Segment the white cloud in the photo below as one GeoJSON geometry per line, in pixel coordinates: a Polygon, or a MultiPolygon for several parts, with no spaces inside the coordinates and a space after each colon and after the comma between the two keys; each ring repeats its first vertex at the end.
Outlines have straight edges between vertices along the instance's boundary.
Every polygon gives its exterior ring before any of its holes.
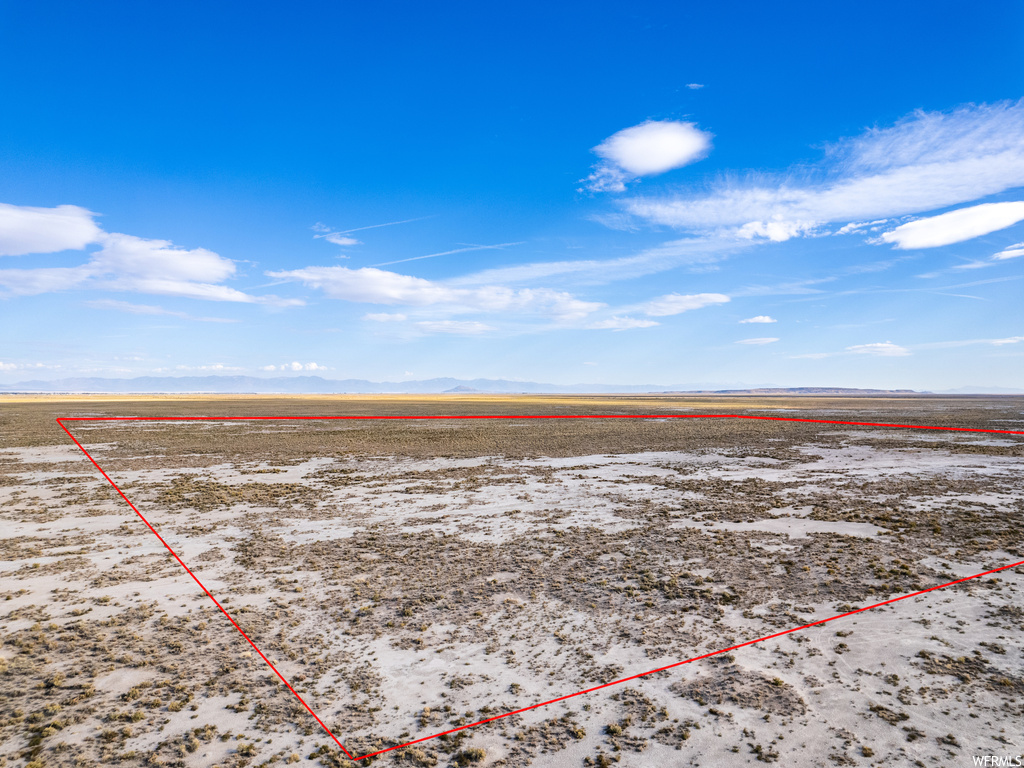
{"type": "Polygon", "coordinates": [[[175,246],[168,240],[146,239],[124,234],[112,233],[102,239],[102,249],[93,255],[92,263],[98,271],[122,276],[203,282],[219,282],[233,276],[236,268],[233,262],[203,248],[187,249],[175,246]]]}
{"type": "Polygon", "coordinates": [[[174,296],[204,300],[240,303],[258,303],[273,306],[299,306],[305,303],[300,299],[284,299],[269,295],[257,297],[227,286],[178,280],[170,280],[157,277],[139,277],[128,279],[115,279],[108,282],[99,282],[96,286],[105,289],[174,296]]]}
{"type": "Polygon", "coordinates": [[[318,222],[311,228],[319,234],[314,235],[314,239],[324,239],[329,242],[341,246],[349,246],[361,244],[361,241],[351,236],[346,232],[334,231],[325,224],[318,222]]]}
{"type": "Polygon", "coordinates": [[[754,345],[764,345],[777,342],[781,339],[773,337],[761,337],[759,338],[750,338],[736,341],[737,344],[754,345]]]}
{"type": "Polygon", "coordinates": [[[696,83],[689,83],[685,85],[689,89],[694,90],[698,90],[704,88],[705,86],[704,84],[696,83]]]}
{"type": "Polygon", "coordinates": [[[438,307],[454,313],[473,312],[538,314],[564,322],[579,320],[605,305],[579,300],[568,293],[539,288],[514,289],[502,286],[492,285],[464,288],[371,267],[356,269],[333,267],[311,267],[295,270],[268,272],[269,277],[299,282],[322,291],[332,298],[355,302],[416,307],[438,307]]]}
{"type": "Polygon", "coordinates": [[[168,295],[209,300],[289,306],[304,304],[301,300],[279,298],[275,296],[253,296],[220,283],[236,274],[234,262],[204,248],[187,249],[175,246],[168,240],[147,239],[119,233],[104,233],[91,222],[92,214],[84,209],[67,205],[51,209],[26,208],[0,204],[0,244],[11,253],[25,253],[25,247],[37,253],[76,248],[80,250],[90,243],[99,243],[102,248],[90,254],[88,262],[77,266],[12,269],[0,269],[0,295],[32,295],[74,289],[97,289],[168,295]]]}
{"type": "Polygon", "coordinates": [[[828,148],[824,159],[817,167],[796,167],[786,175],[766,179],[761,173],[723,182],[710,192],[667,197],[636,197],[625,202],[627,212],[650,222],[700,232],[727,230],[752,236],[781,239],[812,231],[814,227],[835,222],[867,221],[923,212],[964,203],[1024,185],[1024,101],[964,106],[951,112],[916,112],[891,127],[870,129],[858,137],[841,141],[828,148]]]}
{"type": "Polygon", "coordinates": [[[1000,339],[988,340],[990,344],[998,346],[1013,344],[1024,342],[1024,336],[1016,336],[1000,339]]]}
{"type": "Polygon", "coordinates": [[[1017,243],[991,256],[993,260],[1007,260],[1019,257],[1024,255],[1024,243],[1017,243]]]}
{"type": "Polygon", "coordinates": [[[846,347],[846,351],[856,354],[864,354],[883,357],[899,357],[911,355],[910,350],[888,341],[887,342],[856,345],[846,347]]]}
{"type": "Polygon", "coordinates": [[[424,279],[369,267],[356,269],[332,267],[309,267],[296,270],[267,272],[268,276],[278,279],[299,281],[309,287],[322,290],[332,298],[365,303],[390,304],[401,304],[413,306],[423,306],[455,301],[455,292],[451,289],[424,279]]]}
{"type": "Polygon", "coordinates": [[[652,300],[641,306],[641,311],[650,316],[667,316],[679,314],[684,312],[730,301],[728,296],[716,293],[706,293],[687,295],[673,293],[652,300]]]}
{"type": "Polygon", "coordinates": [[[329,370],[329,368],[318,364],[314,362],[304,363],[296,361],[290,363],[286,363],[279,365],[272,365],[261,366],[260,370],[272,372],[277,371],[285,372],[290,371],[296,372],[309,371],[318,371],[329,370]]]}
{"type": "Polygon", "coordinates": [[[736,234],[741,238],[750,240],[757,238],[767,239],[773,242],[783,242],[794,237],[811,232],[817,224],[810,220],[801,220],[787,221],[777,214],[769,221],[756,221],[745,224],[736,230],[736,234]]]}
{"type": "Polygon", "coordinates": [[[594,172],[584,181],[590,191],[624,191],[626,182],[638,177],[658,174],[693,163],[707,156],[710,151],[712,134],[701,130],[694,123],[671,121],[647,121],[615,133],[592,150],[605,161],[594,167],[594,172]]]}
{"type": "Polygon", "coordinates": [[[194,366],[182,365],[175,366],[175,370],[184,371],[211,371],[215,372],[236,371],[244,370],[243,368],[235,366],[230,366],[220,363],[194,366]]]}
{"type": "Polygon", "coordinates": [[[0,203],[0,255],[22,255],[34,253],[51,253],[66,250],[80,250],[102,238],[104,233],[93,221],[94,213],[75,205],[62,205],[52,208],[26,207],[0,203]]]}
{"type": "Polygon", "coordinates": [[[738,321],[742,324],[765,324],[778,322],[773,318],[766,315],[760,315],[738,321]]]}
{"type": "Polygon", "coordinates": [[[618,331],[631,329],[653,327],[660,324],[656,321],[620,316],[613,316],[611,318],[593,323],[587,326],[591,329],[601,329],[614,330],[618,331]]]}
{"type": "Polygon", "coordinates": [[[364,319],[376,322],[401,322],[406,320],[407,318],[406,314],[396,313],[368,313],[363,316],[364,319]]]}
{"type": "Polygon", "coordinates": [[[0,372],[9,371],[22,371],[44,369],[59,369],[61,365],[54,365],[39,363],[8,363],[0,360],[0,372]]]}
{"type": "Polygon", "coordinates": [[[351,246],[361,244],[361,241],[351,236],[338,233],[330,233],[324,236],[324,239],[333,244],[341,246],[351,246]]]}
{"type": "Polygon", "coordinates": [[[438,320],[436,321],[421,321],[416,323],[417,327],[426,332],[431,333],[443,333],[461,335],[476,335],[497,329],[493,327],[480,322],[472,321],[438,320]]]}
{"type": "Polygon", "coordinates": [[[906,223],[889,232],[882,234],[881,238],[884,242],[893,243],[900,249],[917,249],[943,246],[971,239],[1011,226],[1024,219],[1024,202],[1003,202],[977,205],[906,223]]]}
{"type": "Polygon", "coordinates": [[[840,235],[855,233],[865,231],[878,231],[882,225],[888,223],[889,219],[881,219],[869,222],[851,222],[838,229],[835,234],[840,235]]]}

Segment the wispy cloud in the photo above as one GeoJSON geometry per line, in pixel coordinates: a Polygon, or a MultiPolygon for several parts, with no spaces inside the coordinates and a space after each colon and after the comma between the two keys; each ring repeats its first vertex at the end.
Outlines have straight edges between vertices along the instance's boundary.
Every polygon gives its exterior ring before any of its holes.
{"type": "Polygon", "coordinates": [[[386,266],[413,261],[467,252],[483,250],[501,250],[507,247],[521,245],[525,241],[519,241],[490,245],[468,245],[465,247],[446,251],[375,264],[370,266],[377,267],[386,266]]]}
{"type": "Polygon", "coordinates": [[[738,321],[741,324],[768,324],[778,322],[773,318],[766,315],[760,315],[738,321]]]}
{"type": "Polygon", "coordinates": [[[232,323],[239,321],[235,319],[210,317],[196,317],[184,312],[174,311],[155,305],[136,304],[117,300],[101,299],[103,300],[86,301],[84,305],[97,309],[114,310],[139,315],[171,316],[193,321],[223,323],[232,323]]]}
{"type": "Polygon", "coordinates": [[[844,351],[809,353],[791,355],[791,359],[822,359],[846,355],[865,355],[877,357],[905,357],[912,354],[909,348],[887,341],[847,346],[844,351]]]}
{"type": "Polygon", "coordinates": [[[756,338],[750,338],[736,341],[737,344],[752,345],[765,345],[774,343],[779,341],[780,339],[776,337],[760,337],[756,338]]]}
{"type": "Polygon", "coordinates": [[[660,324],[656,321],[648,320],[623,316],[612,316],[612,317],[589,324],[587,327],[591,329],[620,331],[632,329],[653,327],[660,324]]]}
{"type": "Polygon", "coordinates": [[[436,321],[418,321],[415,326],[428,333],[439,333],[461,335],[477,335],[496,330],[495,327],[476,321],[434,320],[436,321]]]}
{"type": "Polygon", "coordinates": [[[738,236],[781,241],[834,222],[870,221],[949,207],[1024,185],[1024,101],[964,106],[951,112],[916,112],[891,127],[870,129],[860,136],[838,142],[828,147],[823,160],[816,166],[795,168],[782,176],[749,175],[721,182],[709,193],[633,197],[625,202],[626,211],[642,220],[700,233],[727,229],[738,236]]]}
{"type": "Polygon", "coordinates": [[[683,295],[683,294],[674,293],[656,298],[639,306],[638,310],[650,316],[670,316],[705,307],[729,302],[730,298],[724,294],[716,293],[707,293],[683,295]]]}
{"type": "Polygon", "coordinates": [[[916,346],[917,349],[939,349],[952,348],[981,345],[1001,347],[1001,346],[1012,345],[1024,342],[1024,336],[1010,336],[1012,337],[981,339],[954,340],[924,343],[916,346]]]}
{"type": "Polygon", "coordinates": [[[540,262],[484,270],[447,280],[450,285],[466,285],[522,283],[555,279],[570,280],[578,284],[600,285],[662,272],[684,266],[694,267],[711,264],[751,246],[750,241],[738,241],[734,238],[696,237],[669,241],[628,256],[608,259],[587,259],[540,262]]]}
{"type": "Polygon", "coordinates": [[[898,357],[907,356],[911,354],[909,350],[902,346],[887,341],[879,343],[872,343],[857,345],[846,347],[846,351],[855,354],[862,354],[883,357],[898,357]]]}
{"type": "Polygon", "coordinates": [[[373,229],[392,226],[424,220],[432,217],[427,216],[358,227],[345,230],[336,230],[321,222],[314,224],[312,228],[315,233],[314,239],[323,239],[330,243],[342,246],[351,246],[361,244],[361,240],[351,237],[351,233],[373,229]]]}
{"type": "Polygon", "coordinates": [[[628,181],[644,176],[660,174],[695,162],[707,156],[711,148],[712,134],[700,129],[693,123],[673,121],[649,121],[624,129],[607,138],[592,151],[603,159],[583,182],[587,190],[595,192],[620,192],[625,190],[628,181]]]}

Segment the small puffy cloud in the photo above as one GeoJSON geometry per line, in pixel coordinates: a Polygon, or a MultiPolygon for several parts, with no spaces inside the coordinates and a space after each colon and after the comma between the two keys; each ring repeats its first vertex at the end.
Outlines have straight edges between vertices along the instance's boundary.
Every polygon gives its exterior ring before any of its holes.
{"type": "Polygon", "coordinates": [[[408,318],[405,314],[397,313],[368,313],[363,316],[363,319],[376,322],[400,322],[404,321],[408,318]]]}
{"type": "Polygon", "coordinates": [[[685,85],[689,89],[693,90],[697,90],[701,89],[705,87],[705,85],[700,83],[689,83],[685,85]]]}
{"type": "Polygon", "coordinates": [[[235,366],[230,366],[220,363],[214,363],[216,364],[191,366],[185,365],[179,365],[174,369],[181,371],[210,371],[215,372],[238,371],[244,370],[243,368],[235,366]]]}
{"type": "Polygon", "coordinates": [[[654,299],[642,306],[642,311],[649,316],[669,316],[708,306],[729,302],[730,298],[724,294],[712,293],[706,293],[687,295],[673,293],[654,299]]]}
{"type": "Polygon", "coordinates": [[[623,316],[614,316],[610,318],[590,324],[587,328],[614,330],[618,331],[631,329],[653,327],[660,324],[655,321],[641,319],[623,316]]]}
{"type": "Polygon", "coordinates": [[[1010,226],[1024,220],[1024,202],[1003,202],[977,205],[910,222],[882,235],[882,241],[893,244],[900,249],[919,249],[943,246],[969,240],[1010,226]]]}
{"type": "Polygon", "coordinates": [[[642,176],[655,175],[690,164],[704,158],[710,152],[712,134],[701,130],[693,123],[673,121],[648,121],[620,131],[607,138],[592,150],[604,161],[593,168],[593,173],[584,181],[590,191],[624,191],[626,182],[642,176]]]}
{"type": "Polygon", "coordinates": [[[351,246],[361,244],[361,241],[353,237],[347,232],[333,230],[325,224],[318,222],[311,228],[319,234],[314,235],[314,239],[324,239],[328,242],[341,246],[351,246]]]}
{"type": "Polygon", "coordinates": [[[295,372],[310,371],[317,371],[328,370],[327,366],[322,366],[314,362],[304,363],[294,361],[294,362],[277,365],[272,364],[260,367],[260,370],[271,372],[276,371],[286,372],[291,371],[295,372]]]}
{"type": "Polygon", "coordinates": [[[434,321],[421,321],[416,323],[417,327],[426,333],[442,333],[460,335],[478,335],[490,331],[497,330],[493,327],[480,322],[474,321],[436,320],[434,321]]]}
{"type": "Polygon", "coordinates": [[[52,208],[26,207],[0,203],[0,255],[22,255],[36,253],[50,253],[68,250],[80,250],[102,238],[105,234],[92,220],[97,215],[79,206],[63,205],[52,208]]]}
{"type": "Polygon", "coordinates": [[[741,324],[765,324],[778,322],[777,320],[767,315],[760,315],[738,321],[741,324]]]}
{"type": "Polygon", "coordinates": [[[360,244],[362,242],[357,239],[348,235],[344,235],[340,233],[330,233],[324,236],[324,239],[333,244],[341,246],[351,246],[360,244]]]}
{"type": "Polygon", "coordinates": [[[855,354],[864,354],[882,357],[899,357],[911,355],[910,351],[903,347],[888,341],[880,343],[871,343],[846,347],[846,351],[855,354]]]}
{"type": "Polygon", "coordinates": [[[1024,255],[1024,243],[1017,243],[993,255],[992,259],[997,261],[1013,259],[1024,255]]]}
{"type": "Polygon", "coordinates": [[[30,370],[49,369],[56,369],[62,367],[59,365],[52,365],[40,363],[17,363],[0,361],[0,372],[26,371],[30,370]]]}
{"type": "Polygon", "coordinates": [[[748,222],[736,230],[736,234],[740,237],[747,240],[766,239],[772,242],[782,242],[809,232],[816,226],[814,221],[796,220],[785,221],[780,217],[776,217],[769,221],[760,221],[748,222]]]}
{"type": "Polygon", "coordinates": [[[777,342],[781,339],[774,337],[760,337],[758,338],[750,338],[736,341],[737,344],[752,345],[764,345],[777,342]]]}

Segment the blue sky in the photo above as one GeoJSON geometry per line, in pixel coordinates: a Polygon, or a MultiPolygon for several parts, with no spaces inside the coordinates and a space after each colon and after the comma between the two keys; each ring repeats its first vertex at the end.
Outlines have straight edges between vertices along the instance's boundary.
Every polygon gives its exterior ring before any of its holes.
{"type": "Polygon", "coordinates": [[[559,383],[728,383],[941,389],[969,385],[1024,387],[1024,8],[1018,2],[738,5],[643,3],[486,4],[328,3],[291,7],[254,3],[0,3],[0,380],[219,373],[397,380],[440,376],[508,378],[559,383]]]}

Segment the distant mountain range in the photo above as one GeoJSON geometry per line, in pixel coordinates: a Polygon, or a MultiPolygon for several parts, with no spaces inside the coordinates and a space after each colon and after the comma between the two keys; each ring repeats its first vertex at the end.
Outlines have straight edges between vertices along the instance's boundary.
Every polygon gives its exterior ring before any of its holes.
{"type": "Polygon", "coordinates": [[[39,392],[150,393],[206,393],[317,394],[340,393],[366,394],[407,393],[413,394],[442,393],[629,393],[719,389],[738,385],[725,383],[705,383],[671,386],[650,384],[630,385],[607,385],[589,384],[567,385],[494,379],[465,380],[449,378],[394,382],[376,382],[359,379],[330,380],[319,376],[270,377],[230,376],[212,375],[196,377],[140,377],[127,379],[105,378],[70,378],[47,381],[35,380],[0,386],[0,391],[39,392]]]}
{"type": "Polygon", "coordinates": [[[677,393],[755,395],[859,395],[882,394],[1024,394],[1024,389],[1017,389],[980,386],[933,392],[918,392],[906,389],[868,389],[833,387],[778,387],[770,385],[749,386],[738,383],[709,382],[669,385],[650,384],[626,385],[579,384],[570,385],[491,379],[464,380],[449,378],[394,382],[375,382],[359,379],[330,380],[317,376],[274,377],[228,376],[212,375],[197,377],[141,377],[120,379],[94,377],[68,378],[49,381],[33,380],[0,386],[0,392],[87,393],[124,393],[309,394],[473,394],[552,394],[677,393]]]}
{"type": "Polygon", "coordinates": [[[462,394],[477,393],[534,394],[557,393],[665,393],[772,394],[911,394],[912,390],[859,389],[831,387],[804,387],[784,388],[765,385],[751,387],[736,383],[708,382],[670,385],[656,384],[619,385],[583,384],[570,385],[491,379],[464,380],[449,378],[394,382],[375,382],[359,379],[331,380],[318,376],[271,377],[229,376],[111,378],[89,377],[26,381],[0,386],[0,392],[95,393],[125,393],[316,394],[350,393],[355,394],[462,394]]]}

